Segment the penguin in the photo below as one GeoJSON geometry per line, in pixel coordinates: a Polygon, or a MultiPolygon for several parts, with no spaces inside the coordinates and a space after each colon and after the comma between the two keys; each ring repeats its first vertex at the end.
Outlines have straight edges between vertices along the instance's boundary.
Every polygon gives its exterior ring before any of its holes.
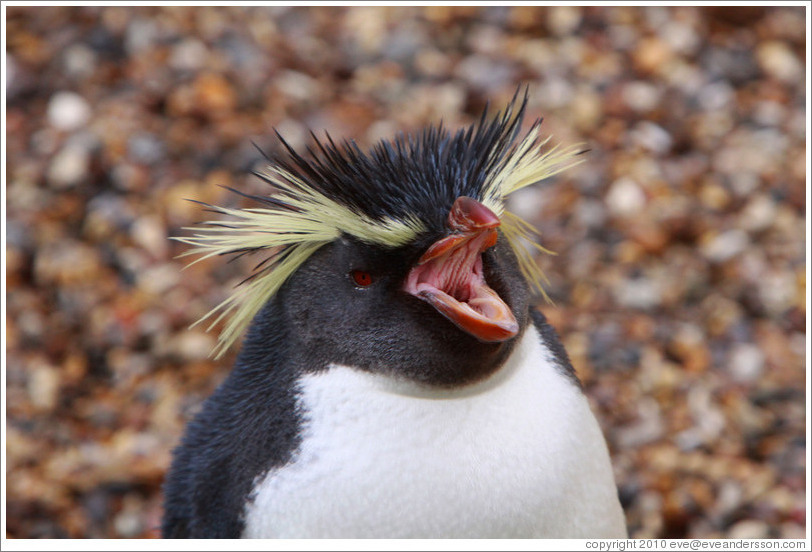
{"type": "Polygon", "coordinates": [[[245,333],[234,368],[187,427],[164,482],[163,538],[625,538],[627,531],[605,440],[559,337],[536,306],[544,279],[527,244],[537,247],[533,226],[504,208],[507,195],[579,163],[580,146],[546,148],[538,119],[524,135],[520,132],[528,100],[527,90],[491,117],[487,106],[478,122],[455,132],[435,124],[414,135],[399,135],[364,151],[353,142],[316,139],[306,154],[299,154],[277,134],[283,148],[257,175],[273,187],[267,195],[249,196],[259,207],[244,209],[206,206],[231,220],[209,221],[178,240],[192,246],[186,253],[202,255],[194,262],[220,255],[259,254],[259,264],[229,298],[207,315],[214,326],[225,320],[214,355],[221,355],[245,333]]]}

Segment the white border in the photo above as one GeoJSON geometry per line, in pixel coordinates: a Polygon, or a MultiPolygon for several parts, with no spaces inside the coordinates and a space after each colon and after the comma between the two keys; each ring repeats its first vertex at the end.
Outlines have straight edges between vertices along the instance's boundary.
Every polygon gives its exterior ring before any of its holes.
{"type": "MultiPolygon", "coordinates": [[[[229,540],[192,540],[182,541],[127,539],[70,539],[62,540],[6,539],[6,311],[6,197],[7,167],[6,147],[0,149],[2,167],[2,188],[0,192],[3,247],[0,253],[2,264],[2,332],[0,338],[3,347],[2,360],[2,388],[0,394],[2,433],[2,449],[0,453],[0,482],[2,503],[0,507],[0,531],[3,550],[33,551],[38,550],[89,550],[93,551],[178,550],[210,551],[233,550],[405,550],[565,550],[585,550],[588,543],[602,543],[605,550],[632,550],[632,544],[623,541],[549,540],[282,540],[275,541],[229,540]]],[[[812,131],[810,121],[812,88],[809,69],[812,52],[810,48],[810,26],[812,11],[808,1],[797,1],[769,3],[746,1],[715,1],[704,5],[729,6],[802,6],[806,8],[806,168],[806,240],[812,235],[809,210],[812,189],[809,171],[812,131]]],[[[4,144],[6,136],[6,8],[20,6],[182,6],[191,4],[183,2],[132,2],[7,1],[2,3],[1,42],[3,50],[0,97],[3,108],[1,128],[4,144]]],[[[807,240],[806,255],[806,456],[806,497],[810,497],[810,448],[812,433],[810,422],[810,384],[809,361],[812,350],[810,335],[810,254],[807,240]]],[[[435,2],[338,2],[228,2],[228,6],[285,6],[293,4],[301,6],[364,6],[379,4],[403,6],[423,6],[439,4],[435,2]]],[[[530,5],[627,6],[635,2],[553,2],[506,2],[499,5],[530,5]]],[[[497,2],[467,2],[449,1],[439,5],[462,6],[491,6],[497,2]]],[[[810,528],[812,524],[812,510],[806,508],[806,548],[809,548],[810,528]]],[[[665,6],[688,6],[703,5],[697,2],[666,1],[655,4],[665,6]]],[[[192,4],[196,6],[220,6],[226,2],[201,1],[192,4]]],[[[698,543],[705,549],[711,548],[707,539],[693,539],[690,544],[698,543]]],[[[747,550],[767,541],[745,541],[751,545],[736,548],[747,550]]],[[[790,541],[775,541],[773,549],[782,549],[781,544],[790,541]]]]}

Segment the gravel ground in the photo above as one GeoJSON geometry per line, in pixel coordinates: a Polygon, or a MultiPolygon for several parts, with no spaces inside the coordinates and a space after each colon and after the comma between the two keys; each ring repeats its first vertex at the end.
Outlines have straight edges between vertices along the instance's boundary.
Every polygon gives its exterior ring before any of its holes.
{"type": "Polygon", "coordinates": [[[581,166],[517,196],[511,207],[541,229],[543,245],[559,254],[542,258],[554,304],[541,307],[561,334],[607,436],[632,537],[804,537],[807,504],[805,398],[806,285],[805,8],[574,8],[250,8],[8,7],[7,14],[6,221],[7,537],[154,537],[159,523],[162,479],[185,423],[226,373],[234,356],[217,363],[207,357],[216,336],[187,326],[224,298],[249,265],[211,261],[181,271],[184,246],[166,239],[205,215],[185,198],[239,205],[218,183],[258,193],[265,188],[247,172],[259,158],[250,141],[274,150],[273,126],[297,147],[306,144],[309,128],[365,144],[442,119],[452,128],[474,121],[487,101],[503,107],[520,82],[530,84],[530,117],[545,116],[544,129],[562,143],[586,142],[591,151],[581,166]]]}

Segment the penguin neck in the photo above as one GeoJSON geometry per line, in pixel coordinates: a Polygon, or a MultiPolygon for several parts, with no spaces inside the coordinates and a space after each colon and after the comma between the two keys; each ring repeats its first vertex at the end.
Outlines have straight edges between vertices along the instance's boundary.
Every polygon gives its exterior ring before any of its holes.
{"type": "MultiPolygon", "coordinates": [[[[419,400],[447,400],[452,401],[473,398],[491,392],[510,381],[522,367],[527,355],[527,346],[521,347],[527,333],[526,327],[522,334],[516,337],[517,344],[501,366],[489,376],[469,384],[456,387],[435,386],[413,381],[406,378],[394,377],[390,374],[360,373],[356,374],[358,381],[368,392],[392,395],[419,400]]],[[[355,371],[352,367],[334,364],[328,370],[346,373],[355,371]]],[[[458,370],[466,370],[463,365],[458,370]]]]}

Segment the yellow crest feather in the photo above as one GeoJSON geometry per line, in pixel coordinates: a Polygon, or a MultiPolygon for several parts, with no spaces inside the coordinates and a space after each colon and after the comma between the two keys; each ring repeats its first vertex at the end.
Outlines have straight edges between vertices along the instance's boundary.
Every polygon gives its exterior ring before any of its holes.
{"type": "MultiPolygon", "coordinates": [[[[540,235],[537,229],[520,217],[504,209],[504,200],[510,194],[529,185],[533,185],[573,167],[582,162],[580,155],[584,150],[584,144],[578,144],[565,148],[557,145],[549,149],[543,150],[552,137],[539,139],[540,121],[537,121],[518,144],[514,145],[486,185],[483,195],[484,203],[500,217],[502,223],[500,229],[516,255],[522,273],[530,286],[550,302],[543,285],[549,283],[541,268],[537,265],[529,248],[543,253],[555,255],[555,253],[538,244],[534,237],[540,235]]],[[[505,115],[506,119],[521,117],[521,111],[515,116],[511,105],[505,115]]]]}

